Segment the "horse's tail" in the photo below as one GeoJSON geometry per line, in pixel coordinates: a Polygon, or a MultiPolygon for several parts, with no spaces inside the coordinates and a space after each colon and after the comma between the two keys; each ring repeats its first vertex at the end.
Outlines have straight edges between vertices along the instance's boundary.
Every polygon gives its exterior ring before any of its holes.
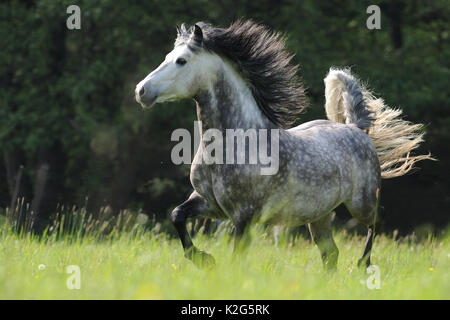
{"type": "Polygon", "coordinates": [[[382,178],[391,178],[401,176],[410,171],[416,162],[427,159],[434,160],[430,154],[410,156],[410,152],[418,147],[423,140],[423,124],[414,124],[401,118],[402,111],[398,109],[393,109],[386,106],[381,98],[377,98],[354,77],[348,69],[339,70],[331,68],[327,76],[324,80],[326,102],[325,106],[328,119],[339,123],[354,124],[361,129],[366,131],[374,144],[379,157],[382,178]]]}

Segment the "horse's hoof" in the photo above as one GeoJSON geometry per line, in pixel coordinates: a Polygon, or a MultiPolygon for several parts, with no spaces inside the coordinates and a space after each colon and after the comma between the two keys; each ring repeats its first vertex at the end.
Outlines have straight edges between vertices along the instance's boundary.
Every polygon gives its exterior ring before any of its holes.
{"type": "Polygon", "coordinates": [[[215,260],[213,256],[203,251],[195,249],[196,250],[190,250],[192,251],[185,254],[186,258],[187,258],[193,262],[196,266],[200,268],[211,269],[215,267],[215,260]]]}
{"type": "Polygon", "coordinates": [[[370,260],[371,259],[365,258],[360,258],[357,263],[358,268],[362,269],[366,269],[367,268],[371,265],[370,260]]]}
{"type": "Polygon", "coordinates": [[[336,264],[332,265],[334,264],[328,264],[324,266],[324,268],[326,272],[331,274],[337,272],[337,266],[336,264]]]}
{"type": "Polygon", "coordinates": [[[199,251],[194,257],[193,262],[197,267],[202,268],[211,269],[215,267],[215,260],[213,256],[203,251],[199,251]]]}

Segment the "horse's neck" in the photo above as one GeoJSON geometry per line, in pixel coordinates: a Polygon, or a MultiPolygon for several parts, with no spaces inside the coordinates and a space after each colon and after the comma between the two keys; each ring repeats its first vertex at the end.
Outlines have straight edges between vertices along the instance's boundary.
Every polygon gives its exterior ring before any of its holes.
{"type": "Polygon", "coordinates": [[[225,131],[227,129],[271,129],[275,128],[274,124],[267,118],[259,108],[249,88],[241,77],[228,64],[224,63],[223,67],[219,71],[214,81],[206,89],[201,91],[195,98],[197,105],[197,116],[202,125],[200,129],[203,132],[212,128],[225,131]]]}

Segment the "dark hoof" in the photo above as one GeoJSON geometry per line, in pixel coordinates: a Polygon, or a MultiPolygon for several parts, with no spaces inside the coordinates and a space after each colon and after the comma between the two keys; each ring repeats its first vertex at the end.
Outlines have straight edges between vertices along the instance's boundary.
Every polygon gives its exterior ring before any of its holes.
{"type": "Polygon", "coordinates": [[[329,273],[333,273],[337,271],[337,265],[335,264],[325,264],[324,267],[325,271],[329,273]]]}
{"type": "Polygon", "coordinates": [[[212,255],[209,254],[203,251],[199,250],[195,248],[185,253],[185,257],[193,262],[198,268],[211,269],[215,267],[215,260],[212,255]]]}
{"type": "Polygon", "coordinates": [[[337,252],[328,255],[322,258],[324,269],[328,272],[333,272],[337,271],[338,255],[338,253],[337,252]]]}
{"type": "Polygon", "coordinates": [[[357,264],[358,268],[362,268],[366,269],[367,268],[371,265],[370,260],[371,259],[365,258],[361,258],[359,259],[357,264]]]}

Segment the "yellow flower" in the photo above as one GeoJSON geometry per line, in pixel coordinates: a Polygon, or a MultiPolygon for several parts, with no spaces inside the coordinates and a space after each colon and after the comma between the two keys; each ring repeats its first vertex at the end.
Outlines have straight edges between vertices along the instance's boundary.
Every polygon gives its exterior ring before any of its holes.
{"type": "Polygon", "coordinates": [[[298,284],[291,284],[289,288],[291,292],[295,292],[299,290],[300,288],[298,284]]]}
{"type": "Polygon", "coordinates": [[[39,279],[40,278],[39,275],[35,275],[34,277],[35,279],[39,279]]]}
{"type": "Polygon", "coordinates": [[[144,300],[155,300],[162,299],[164,298],[162,293],[158,286],[154,284],[146,284],[144,285],[139,287],[136,294],[135,299],[144,300]]]}
{"type": "Polygon", "coordinates": [[[433,271],[434,269],[435,268],[432,267],[428,268],[429,271],[433,271]]]}
{"type": "Polygon", "coordinates": [[[175,264],[173,264],[171,265],[174,270],[178,269],[177,268],[175,264]]]}

